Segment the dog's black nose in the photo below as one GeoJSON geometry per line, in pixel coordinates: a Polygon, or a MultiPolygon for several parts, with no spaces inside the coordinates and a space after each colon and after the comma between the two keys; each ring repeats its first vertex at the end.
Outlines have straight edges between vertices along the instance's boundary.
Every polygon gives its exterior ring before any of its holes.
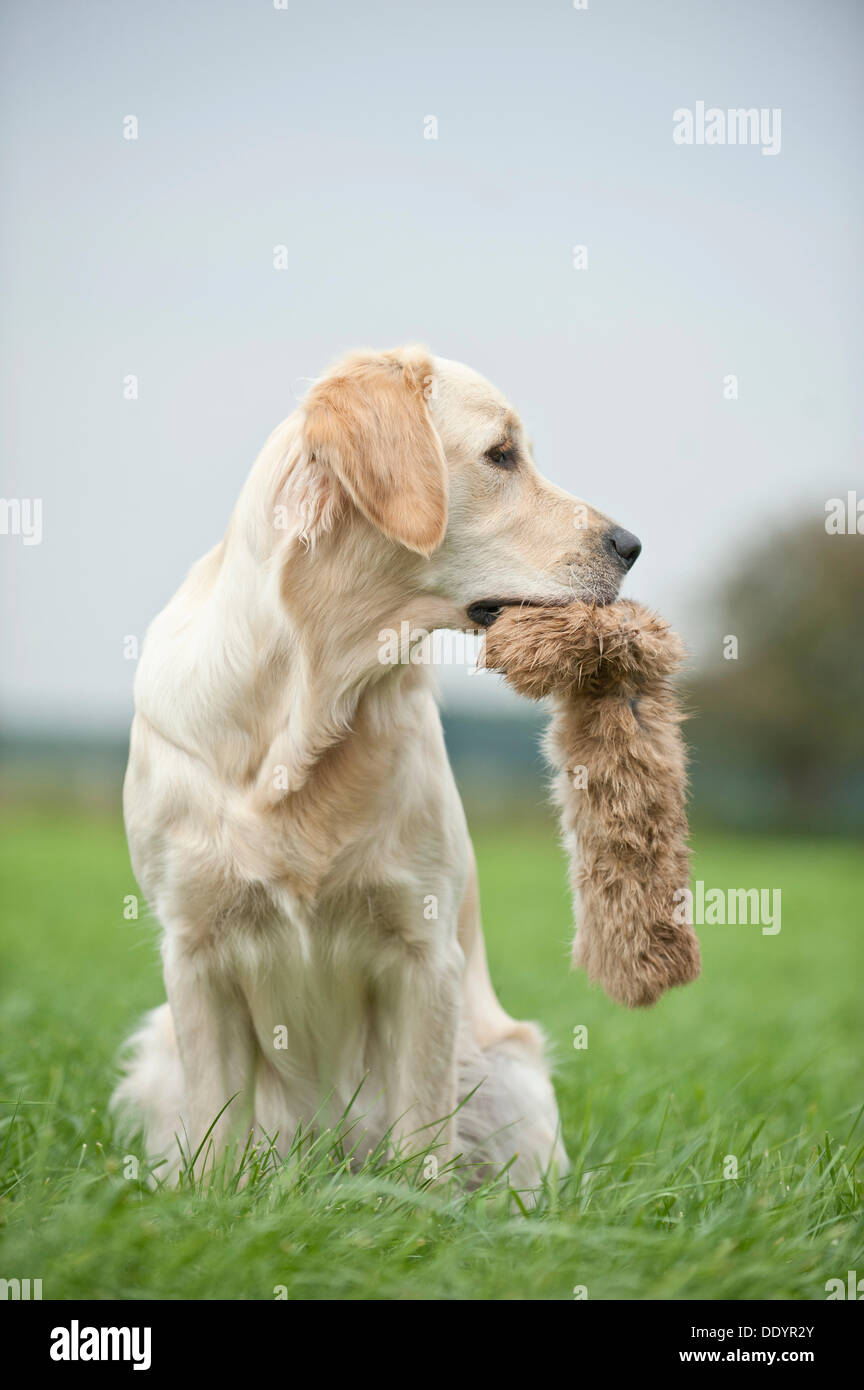
{"type": "Polygon", "coordinates": [[[640,555],[642,547],[641,542],[637,536],[621,527],[616,527],[608,534],[607,541],[616,555],[624,564],[627,570],[631,568],[640,555]]]}

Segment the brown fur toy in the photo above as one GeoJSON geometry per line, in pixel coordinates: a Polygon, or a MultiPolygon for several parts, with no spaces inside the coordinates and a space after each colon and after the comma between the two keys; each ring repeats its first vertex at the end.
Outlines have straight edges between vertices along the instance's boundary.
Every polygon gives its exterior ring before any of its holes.
{"type": "Polygon", "coordinates": [[[686,753],[679,725],[684,718],[669,679],[685,655],[682,643],[661,618],[630,600],[599,608],[576,603],[561,607],[507,607],[486,633],[485,666],[502,671],[514,689],[533,699],[554,697],[554,713],[544,741],[547,759],[558,771],[554,793],[571,862],[571,879],[579,918],[572,959],[615,1000],[632,1007],[653,1005],[667,988],[693,981],[700,972],[699,944],[691,926],[675,921],[676,892],[690,885],[686,814],[686,753]]]}

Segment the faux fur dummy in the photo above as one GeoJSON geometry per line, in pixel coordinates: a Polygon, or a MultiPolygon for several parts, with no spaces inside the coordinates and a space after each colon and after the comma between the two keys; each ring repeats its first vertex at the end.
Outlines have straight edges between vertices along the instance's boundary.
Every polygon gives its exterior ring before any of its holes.
{"type": "Polygon", "coordinates": [[[700,972],[699,946],[691,926],[676,923],[682,890],[689,886],[688,830],[685,813],[686,757],[680,726],[683,717],[669,678],[684,658],[682,642],[659,617],[630,600],[599,608],[576,603],[563,607],[506,607],[486,633],[486,667],[502,671],[513,688],[533,699],[553,696],[554,713],[544,741],[547,759],[557,770],[555,797],[569,854],[578,921],[572,959],[615,1000],[632,1007],[653,1005],[668,988],[694,980],[700,972]]]}

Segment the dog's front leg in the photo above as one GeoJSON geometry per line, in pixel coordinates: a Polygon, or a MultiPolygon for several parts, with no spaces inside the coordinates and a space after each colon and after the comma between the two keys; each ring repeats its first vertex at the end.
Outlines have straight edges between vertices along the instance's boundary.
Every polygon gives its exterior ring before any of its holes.
{"type": "Polygon", "coordinates": [[[254,1101],[255,1042],[247,1007],[239,988],[219,969],[208,953],[191,953],[181,940],[168,940],[163,950],[164,978],[177,1039],[184,1080],[185,1110],[183,1116],[190,1159],[198,1158],[193,1168],[197,1175],[210,1170],[218,1157],[234,1142],[243,1142],[251,1126],[254,1101]]]}
{"type": "Polygon", "coordinates": [[[392,1147],[406,1154],[427,1151],[434,1160],[427,1175],[435,1177],[452,1158],[455,1133],[454,1111],[457,1103],[457,1036],[460,1022],[461,988],[464,957],[456,941],[443,947],[408,947],[379,979],[378,1003],[388,1124],[392,1147]]]}

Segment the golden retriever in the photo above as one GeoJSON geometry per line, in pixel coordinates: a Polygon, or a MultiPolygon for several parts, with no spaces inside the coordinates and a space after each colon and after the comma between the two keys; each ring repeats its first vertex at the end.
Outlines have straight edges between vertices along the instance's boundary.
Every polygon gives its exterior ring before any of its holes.
{"type": "Polygon", "coordinates": [[[521,1188],[535,1185],[550,1164],[563,1173],[567,1163],[540,1030],[508,1016],[492,990],[482,933],[472,846],[445,748],[431,671],[426,664],[381,662],[382,631],[476,630],[508,604],[612,601],[640,546],[635,537],[538,475],[518,415],[499,392],[472,369],[412,348],[354,353],[313,384],[300,407],[271,434],[241,493],[224,540],[200,560],[148,632],[138,669],[124,810],[134,871],[161,926],[166,1001],[135,1035],[116,1100],[144,1131],[148,1151],[176,1172],[176,1135],[185,1133],[193,1153],[209,1130],[208,1153],[264,1133],[285,1152],[299,1127],[336,1121],[359,1089],[352,1111],[369,1142],[418,1153],[434,1142],[437,1162],[469,1165],[476,1176],[513,1161],[509,1178],[521,1188]]]}

